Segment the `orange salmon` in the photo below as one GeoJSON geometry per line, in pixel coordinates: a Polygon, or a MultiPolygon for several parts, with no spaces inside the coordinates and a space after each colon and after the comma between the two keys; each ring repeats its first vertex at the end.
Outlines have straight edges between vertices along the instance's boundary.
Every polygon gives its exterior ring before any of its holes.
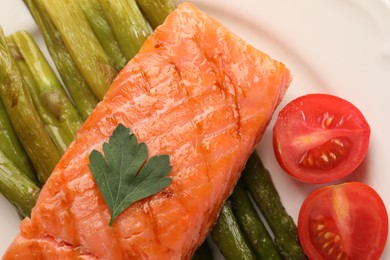
{"type": "Polygon", "coordinates": [[[259,141],[291,80],[289,70],[282,64],[246,43],[215,20],[188,3],[182,3],[147,40],[138,54],[127,64],[114,81],[103,99],[79,130],[76,140],[71,144],[43,188],[31,217],[22,220],[20,232],[4,255],[5,259],[190,259],[195,250],[204,240],[216,221],[219,210],[232,191],[249,156],[259,141]],[[110,212],[88,167],[90,152],[95,149],[100,150],[120,122],[131,129],[139,140],[147,144],[149,155],[169,154],[172,167],[170,174],[171,184],[160,192],[131,205],[109,226],[110,212]]]}

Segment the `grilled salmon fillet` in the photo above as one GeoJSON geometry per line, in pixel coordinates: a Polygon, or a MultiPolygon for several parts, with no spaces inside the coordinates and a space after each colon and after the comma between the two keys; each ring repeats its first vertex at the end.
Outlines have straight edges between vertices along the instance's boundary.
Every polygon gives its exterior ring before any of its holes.
{"type": "Polygon", "coordinates": [[[216,220],[220,208],[231,192],[251,152],[259,141],[277,106],[291,81],[289,70],[282,64],[246,43],[215,20],[188,3],[182,3],[147,40],[141,50],[118,75],[103,99],[78,132],[76,140],[71,144],[43,188],[31,217],[22,220],[20,233],[9,247],[3,259],[190,259],[197,247],[203,242],[216,220]],[[171,184],[160,192],[131,205],[109,226],[110,212],[88,167],[90,152],[95,149],[101,151],[102,144],[107,141],[119,122],[132,129],[139,141],[147,143],[149,155],[169,154],[172,169],[168,176],[172,179],[171,184]]]}

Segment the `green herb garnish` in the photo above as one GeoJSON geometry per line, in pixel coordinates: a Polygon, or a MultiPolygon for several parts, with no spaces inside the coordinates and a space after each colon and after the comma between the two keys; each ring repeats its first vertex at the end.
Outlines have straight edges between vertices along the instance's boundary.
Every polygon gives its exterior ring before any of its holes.
{"type": "Polygon", "coordinates": [[[168,155],[153,156],[147,161],[148,153],[146,144],[142,142],[138,143],[136,136],[127,128],[121,124],[119,124],[110,138],[108,143],[103,143],[103,149],[104,155],[96,150],[92,151],[89,157],[90,161],[89,167],[93,174],[98,187],[102,194],[111,211],[110,227],[119,214],[133,203],[149,196],[157,193],[170,184],[171,179],[165,176],[170,172],[171,168],[168,155]]]}

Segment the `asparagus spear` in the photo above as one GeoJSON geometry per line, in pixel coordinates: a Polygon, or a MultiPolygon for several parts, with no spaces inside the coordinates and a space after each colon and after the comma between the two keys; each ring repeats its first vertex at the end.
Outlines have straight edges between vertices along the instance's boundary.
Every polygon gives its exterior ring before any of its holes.
{"type": "Polygon", "coordinates": [[[114,64],[104,51],[89,25],[87,20],[76,0],[51,1],[49,0],[35,0],[37,7],[41,10],[41,14],[51,20],[60,33],[63,40],[78,68],[95,95],[101,100],[118,72],[115,68],[114,64]]]}
{"type": "Polygon", "coordinates": [[[145,16],[151,25],[153,29],[162,24],[168,15],[176,8],[175,3],[171,0],[136,0],[138,5],[145,16]]]}
{"type": "Polygon", "coordinates": [[[125,56],[122,52],[111,28],[103,12],[98,0],[79,0],[78,2],[86,17],[91,27],[102,46],[108,55],[113,61],[115,65],[118,70],[122,69],[126,65],[127,61],[125,56]]]}
{"type": "Polygon", "coordinates": [[[243,179],[247,188],[254,199],[257,205],[265,217],[275,237],[274,242],[283,258],[288,259],[307,259],[300,244],[298,239],[297,228],[292,218],[288,214],[282,204],[278,193],[272,181],[270,174],[267,169],[265,169],[257,153],[255,151],[250,157],[243,172],[243,179]]]}
{"type": "Polygon", "coordinates": [[[31,210],[34,206],[36,202],[40,190],[38,186],[21,172],[4,153],[0,150],[0,190],[3,195],[15,206],[19,214],[23,216],[23,217],[30,216],[31,210]]]}
{"type": "Polygon", "coordinates": [[[28,157],[19,140],[16,135],[1,99],[0,100],[0,139],[1,149],[7,156],[17,168],[31,180],[38,185],[39,183],[36,176],[32,165],[28,157]]]}
{"type": "Polygon", "coordinates": [[[228,203],[225,203],[221,210],[220,214],[217,221],[211,232],[211,237],[217,245],[221,252],[227,260],[256,259],[252,251],[244,237],[235,217],[234,216],[231,207],[228,203]]]}
{"type": "Polygon", "coordinates": [[[99,0],[102,8],[112,28],[120,47],[128,60],[130,60],[139,50],[144,42],[151,32],[146,21],[134,0],[118,0],[114,1],[106,0],[99,0]]]}
{"type": "Polygon", "coordinates": [[[98,100],[91,90],[86,81],[77,67],[62,39],[60,34],[48,16],[43,15],[33,0],[24,0],[35,20],[42,34],[49,52],[61,77],[77,108],[84,121],[98,104],[98,100]]]}
{"type": "Polygon", "coordinates": [[[44,125],[39,116],[34,106],[33,102],[25,85],[19,70],[8,46],[2,29],[0,26],[0,96],[6,109],[16,133],[33,165],[37,172],[38,178],[41,182],[45,182],[51,173],[60,158],[59,154],[54,144],[45,129],[44,125]]]}
{"type": "Polygon", "coordinates": [[[63,154],[71,142],[75,139],[77,130],[80,128],[82,122],[77,110],[74,107],[56,76],[35,42],[26,31],[20,31],[12,34],[12,41],[16,44],[14,53],[21,52],[16,55],[15,59],[32,97],[35,105],[51,137],[60,153],[63,154]]]}
{"type": "Polygon", "coordinates": [[[274,244],[272,239],[265,226],[260,218],[251,202],[249,197],[245,190],[239,181],[235,187],[234,191],[230,198],[232,202],[232,206],[233,212],[236,218],[254,251],[255,254],[258,259],[265,259],[269,260],[274,259],[282,259],[274,244]]]}

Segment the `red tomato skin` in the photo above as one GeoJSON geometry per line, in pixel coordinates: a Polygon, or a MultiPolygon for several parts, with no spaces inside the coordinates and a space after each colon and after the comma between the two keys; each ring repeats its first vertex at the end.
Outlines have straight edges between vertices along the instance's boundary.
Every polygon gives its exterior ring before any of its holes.
{"type": "Polygon", "coordinates": [[[302,205],[298,217],[298,235],[303,248],[309,259],[323,260],[334,259],[338,259],[334,255],[342,254],[342,259],[374,259],[379,259],[385,247],[388,235],[388,216],[386,208],[382,200],[376,191],[367,185],[359,182],[350,182],[341,184],[323,187],[309,194],[302,205]],[[321,236],[333,239],[333,243],[326,246],[326,250],[321,253],[321,249],[329,240],[324,239],[316,243],[314,239],[321,236]],[[322,219],[326,219],[326,221],[316,226],[309,224],[322,219]],[[333,245],[333,257],[326,258],[326,256],[330,249],[333,245]],[[337,244],[334,241],[338,235],[337,244]],[[344,249],[338,252],[339,247],[344,249]]]}
{"type": "Polygon", "coordinates": [[[371,129],[362,112],[352,104],[344,99],[332,95],[324,94],[307,94],[296,99],[287,104],[279,113],[273,129],[273,146],[275,155],[279,164],[284,171],[291,176],[299,181],[307,183],[328,183],[344,177],[350,174],[362,163],[368,152],[371,129]],[[332,139],[349,141],[348,149],[347,153],[343,155],[343,159],[339,161],[330,168],[306,168],[299,165],[306,151],[306,146],[310,145],[304,144],[297,148],[292,142],[299,143],[293,140],[298,140],[297,136],[302,139],[314,136],[314,141],[318,140],[318,135],[323,139],[322,143],[318,143],[318,146],[326,146],[325,150],[331,146],[328,144],[332,139]],[[325,119],[325,115],[333,116],[333,119],[328,126],[325,119]]]}

